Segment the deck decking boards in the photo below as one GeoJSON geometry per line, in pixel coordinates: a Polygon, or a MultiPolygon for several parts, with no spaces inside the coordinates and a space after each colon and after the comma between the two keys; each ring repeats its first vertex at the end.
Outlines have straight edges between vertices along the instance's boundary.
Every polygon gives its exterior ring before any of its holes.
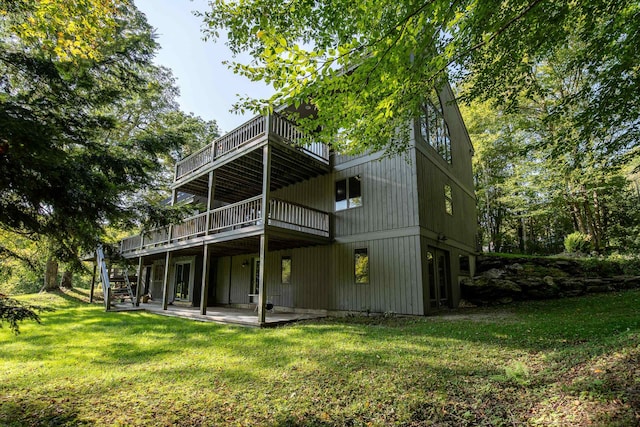
{"type": "MultiPolygon", "coordinates": [[[[208,307],[206,316],[199,313],[199,307],[189,307],[177,305],[170,305],[167,310],[163,310],[161,303],[152,302],[148,303],[143,303],[138,307],[133,307],[129,304],[115,304],[110,312],[134,312],[143,311],[155,314],[186,319],[203,322],[211,322],[223,324],[236,325],[248,327],[259,327],[258,318],[257,313],[252,309],[246,309],[222,307],[208,307]]],[[[326,317],[326,314],[308,313],[286,313],[275,312],[266,314],[266,324],[262,327],[273,327],[305,320],[317,319],[326,317]]]]}

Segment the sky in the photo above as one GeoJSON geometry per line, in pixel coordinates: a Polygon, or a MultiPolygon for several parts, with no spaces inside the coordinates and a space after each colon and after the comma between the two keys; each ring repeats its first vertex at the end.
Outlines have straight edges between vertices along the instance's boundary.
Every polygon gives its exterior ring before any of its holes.
{"type": "Polygon", "coordinates": [[[179,103],[183,111],[197,115],[206,120],[216,120],[222,133],[229,132],[252,117],[251,115],[243,116],[230,112],[231,107],[238,99],[237,94],[255,97],[266,97],[272,94],[273,90],[265,84],[252,82],[244,77],[235,74],[224,65],[221,61],[231,59],[231,53],[222,40],[203,42],[202,37],[202,20],[191,13],[195,10],[204,11],[208,9],[207,0],[135,0],[136,7],[146,15],[148,23],[156,29],[157,40],[161,48],[153,62],[171,69],[180,89],[179,103]]]}

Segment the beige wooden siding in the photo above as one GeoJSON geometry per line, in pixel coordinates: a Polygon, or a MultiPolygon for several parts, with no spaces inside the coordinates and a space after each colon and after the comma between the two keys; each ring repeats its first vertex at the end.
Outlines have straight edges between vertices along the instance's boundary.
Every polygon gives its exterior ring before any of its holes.
{"type": "Polygon", "coordinates": [[[421,270],[420,263],[420,244],[418,236],[410,236],[357,242],[333,245],[334,268],[333,285],[329,309],[343,311],[368,311],[378,313],[390,313],[423,315],[421,270]],[[354,276],[354,249],[367,247],[369,262],[369,284],[356,284],[354,276]]]}
{"type": "MultiPolygon", "coordinates": [[[[327,309],[329,286],[331,267],[331,245],[291,249],[293,250],[268,252],[266,266],[266,291],[268,299],[278,306],[313,309],[327,309]],[[288,285],[281,282],[281,256],[290,256],[292,264],[291,281],[288,285]]],[[[258,257],[258,253],[232,257],[231,280],[229,278],[229,257],[219,258],[216,288],[216,303],[248,304],[252,270],[251,266],[254,258],[258,257]],[[230,302],[228,297],[229,293],[229,283],[231,283],[230,302]],[[247,266],[241,267],[246,260],[247,266]]]]}
{"type": "Polygon", "coordinates": [[[368,155],[370,153],[365,153],[353,155],[343,154],[334,153],[332,156],[333,156],[333,164],[335,165],[339,165],[368,155]]]}
{"type": "Polygon", "coordinates": [[[217,268],[215,280],[215,303],[222,304],[229,304],[229,284],[230,282],[229,275],[230,257],[221,257],[216,259],[212,259],[212,263],[217,261],[217,268]]]}
{"type": "Polygon", "coordinates": [[[292,249],[292,250],[272,252],[268,254],[267,295],[273,295],[273,302],[278,306],[312,309],[327,309],[331,262],[331,247],[327,245],[292,249]],[[291,279],[289,284],[283,284],[281,280],[281,260],[283,256],[291,256],[291,279]]]}
{"type": "Polygon", "coordinates": [[[413,153],[409,157],[399,156],[363,163],[334,173],[334,182],[357,175],[361,176],[362,206],[335,212],[335,226],[334,233],[336,237],[398,229],[418,225],[418,203],[416,187],[416,170],[412,167],[413,153]]]}
{"type": "Polygon", "coordinates": [[[435,233],[441,233],[448,239],[453,239],[466,245],[472,250],[475,245],[476,216],[475,201],[472,197],[438,168],[433,166],[432,160],[418,151],[417,155],[418,175],[418,188],[420,195],[419,205],[421,226],[435,233]],[[450,185],[452,190],[452,197],[453,215],[449,215],[445,211],[444,185],[450,185]]]}
{"type": "Polygon", "coordinates": [[[331,212],[333,209],[333,182],[331,174],[327,174],[280,189],[271,193],[271,197],[294,203],[299,204],[326,212],[331,212]]]}

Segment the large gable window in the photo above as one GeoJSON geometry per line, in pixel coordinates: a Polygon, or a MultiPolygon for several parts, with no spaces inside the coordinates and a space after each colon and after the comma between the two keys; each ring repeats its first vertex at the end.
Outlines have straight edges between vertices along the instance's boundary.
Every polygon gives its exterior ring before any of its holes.
{"type": "Polygon", "coordinates": [[[335,210],[338,211],[361,206],[362,204],[362,196],[361,181],[360,174],[346,179],[336,181],[335,188],[335,210]]]}
{"type": "Polygon", "coordinates": [[[451,149],[451,143],[448,125],[444,119],[443,108],[439,98],[433,89],[431,96],[426,99],[422,106],[422,110],[420,120],[420,133],[423,140],[434,148],[448,164],[452,162],[451,149]]]}

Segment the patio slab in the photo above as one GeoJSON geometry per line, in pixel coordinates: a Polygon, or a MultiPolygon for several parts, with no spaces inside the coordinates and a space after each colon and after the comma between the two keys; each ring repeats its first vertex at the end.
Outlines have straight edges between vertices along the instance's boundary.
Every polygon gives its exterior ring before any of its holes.
{"type": "Polygon", "coordinates": [[[141,303],[139,307],[132,306],[131,303],[117,303],[113,305],[111,311],[125,312],[128,311],[145,311],[161,315],[188,319],[205,322],[214,322],[224,324],[230,324],[251,327],[273,327],[298,321],[322,318],[326,317],[326,314],[306,313],[267,312],[265,318],[265,324],[259,325],[257,312],[251,309],[246,309],[223,307],[207,307],[207,315],[201,315],[198,307],[193,307],[177,305],[169,305],[167,310],[162,310],[162,303],[150,302],[148,303],[141,303]]]}

